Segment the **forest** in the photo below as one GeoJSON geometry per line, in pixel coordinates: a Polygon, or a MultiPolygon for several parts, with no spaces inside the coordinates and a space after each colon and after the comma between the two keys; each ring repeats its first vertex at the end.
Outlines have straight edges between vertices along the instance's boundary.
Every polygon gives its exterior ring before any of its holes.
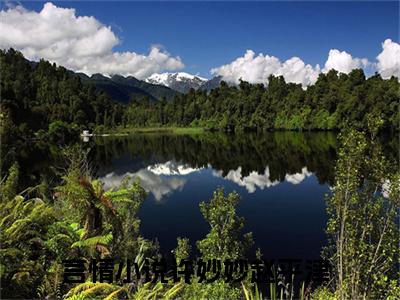
{"type": "Polygon", "coordinates": [[[131,128],[146,127],[201,127],[211,130],[231,131],[300,130],[340,130],[348,127],[362,129],[367,126],[367,115],[379,116],[383,120],[382,130],[395,132],[399,130],[400,115],[399,110],[399,98],[400,82],[395,76],[385,81],[378,73],[367,78],[362,69],[357,69],[348,74],[339,73],[334,70],[321,74],[315,84],[304,89],[298,84],[286,83],[283,77],[270,77],[267,85],[242,82],[236,87],[222,81],[219,87],[209,92],[202,90],[191,90],[186,94],[177,95],[171,100],[161,99],[154,101],[146,97],[134,97],[125,105],[114,101],[104,92],[97,91],[94,86],[82,83],[79,76],[68,70],[44,60],[34,63],[27,61],[20,52],[11,49],[0,51],[2,100],[1,108],[2,135],[5,143],[12,138],[45,138],[60,141],[69,139],[83,129],[88,129],[95,132],[126,131],[131,128]]]}
{"type": "MultiPolygon", "coordinates": [[[[377,74],[367,78],[361,69],[346,75],[332,71],[321,75],[316,83],[305,90],[299,85],[286,83],[282,77],[270,77],[267,86],[241,82],[238,87],[224,83],[210,92],[192,90],[169,101],[161,99],[155,102],[145,98],[133,99],[126,105],[114,101],[106,94],[86,85],[72,72],[43,60],[31,63],[13,49],[0,52],[1,76],[1,96],[0,257],[1,298],[125,299],[341,299],[399,299],[398,208],[400,204],[400,178],[397,159],[383,150],[378,138],[381,132],[397,132],[399,123],[399,82],[397,78],[384,80],[377,74]],[[335,165],[313,163],[313,154],[303,159],[288,147],[270,154],[281,163],[288,159],[301,168],[302,160],[309,159],[311,169],[327,169],[335,175],[321,177],[331,185],[331,192],[326,199],[328,219],[326,230],[329,241],[321,254],[332,269],[325,284],[295,282],[294,278],[284,277],[276,269],[264,270],[277,276],[274,283],[255,284],[251,279],[251,268],[241,282],[232,282],[223,277],[210,283],[194,280],[190,284],[166,274],[166,282],[138,279],[128,283],[121,281],[92,283],[88,277],[82,284],[63,283],[63,260],[78,258],[133,260],[142,272],[146,266],[146,258],[161,259],[159,246],[156,241],[146,239],[141,235],[139,211],[148,195],[139,181],[124,180],[118,187],[106,190],[95,174],[86,150],[81,143],[73,143],[84,128],[96,132],[121,131],[139,127],[160,127],[164,126],[195,127],[239,133],[246,131],[289,130],[340,130],[339,138],[317,147],[327,157],[335,157],[335,165]],[[48,143],[61,158],[64,166],[52,168],[53,177],[40,176],[31,181],[32,170],[22,168],[20,158],[25,147],[38,142],[48,143]]],[[[241,200],[238,194],[218,189],[198,207],[210,231],[191,250],[188,238],[178,238],[172,255],[179,262],[186,258],[234,260],[245,257],[263,258],[261,251],[251,252],[252,234],[243,230],[246,220],[238,215],[237,206],[241,200]]],[[[193,153],[187,153],[185,145],[175,144],[172,137],[152,140],[160,154],[167,144],[175,149],[178,157],[185,157],[199,166],[213,160],[223,170],[233,160],[243,162],[242,148],[249,147],[268,152],[268,139],[245,139],[227,161],[217,161],[215,153],[224,153],[223,137],[209,141],[205,135],[191,142],[198,146],[193,153]],[[206,154],[203,148],[212,148],[206,154]]],[[[148,146],[132,149],[145,157],[148,146]]],[[[273,170],[273,176],[279,178],[285,175],[273,170]]],[[[245,173],[255,168],[244,164],[245,173]]],[[[122,268],[121,273],[125,277],[130,270],[122,268]]],[[[301,147],[307,147],[307,142],[299,140],[301,147]]]]}

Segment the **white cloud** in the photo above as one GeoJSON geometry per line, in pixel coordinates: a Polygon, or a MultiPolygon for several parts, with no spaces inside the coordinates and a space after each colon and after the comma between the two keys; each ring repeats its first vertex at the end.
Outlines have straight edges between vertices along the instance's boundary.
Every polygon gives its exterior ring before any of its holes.
{"type": "Polygon", "coordinates": [[[75,9],[57,7],[51,3],[46,3],[40,12],[30,11],[21,6],[13,7],[0,11],[0,48],[6,49],[12,47],[21,51],[28,59],[35,60],[43,58],[64,66],[75,71],[80,71],[90,75],[94,73],[130,75],[143,79],[156,72],[181,69],[185,66],[179,57],[173,57],[159,46],[152,46],[148,54],[144,55],[133,52],[114,52],[113,49],[120,41],[113,31],[93,17],[89,16],[76,16],[75,9]]]}
{"type": "Polygon", "coordinates": [[[331,49],[329,52],[328,58],[325,64],[324,72],[334,69],[340,72],[348,74],[354,69],[364,67],[366,67],[370,64],[366,58],[361,59],[359,58],[353,58],[352,55],[344,51],[340,51],[336,49],[331,49]]]}
{"type": "MultiPolygon", "coordinates": [[[[283,76],[286,82],[301,84],[304,88],[316,82],[320,73],[333,69],[346,74],[357,68],[365,68],[374,65],[365,58],[357,58],[346,52],[335,49],[331,49],[324,67],[322,70],[318,64],[314,66],[306,63],[298,57],[293,57],[283,62],[276,57],[267,55],[261,53],[256,56],[254,51],[250,50],[246,51],[245,55],[236,59],[230,63],[210,70],[213,75],[218,75],[222,76],[224,80],[238,84],[240,79],[253,83],[262,83],[267,84],[269,75],[279,76],[283,76]]],[[[388,78],[392,74],[399,74],[400,47],[399,44],[394,43],[390,40],[386,40],[383,45],[384,51],[379,55],[381,70],[386,70],[388,78]]]]}
{"type": "Polygon", "coordinates": [[[377,65],[377,69],[378,71],[384,79],[390,78],[391,76],[395,76],[400,79],[400,44],[392,41],[391,39],[386,39],[382,44],[382,51],[377,57],[378,62],[377,65]]]}
{"type": "Polygon", "coordinates": [[[320,69],[319,65],[312,67],[311,65],[305,64],[299,57],[294,57],[282,63],[279,59],[273,56],[265,55],[261,53],[255,56],[255,52],[251,50],[247,50],[244,56],[238,58],[229,64],[224,65],[220,67],[212,69],[211,72],[214,75],[219,75],[223,77],[223,79],[229,82],[238,83],[240,79],[253,83],[267,83],[268,77],[272,74],[277,76],[282,75],[288,83],[289,82],[298,83],[304,86],[314,83],[317,79],[320,69]]]}
{"type": "Polygon", "coordinates": [[[297,83],[302,84],[303,87],[307,86],[316,82],[318,78],[320,72],[320,68],[318,64],[316,67],[312,67],[312,66],[308,64],[306,65],[301,59],[297,57],[293,57],[282,64],[280,68],[275,75],[282,75],[287,82],[297,83]]]}

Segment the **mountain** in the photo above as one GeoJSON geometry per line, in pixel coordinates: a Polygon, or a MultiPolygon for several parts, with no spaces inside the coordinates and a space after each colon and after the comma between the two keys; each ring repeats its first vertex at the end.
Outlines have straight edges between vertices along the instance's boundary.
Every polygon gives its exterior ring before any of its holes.
{"type": "Polygon", "coordinates": [[[154,84],[139,80],[132,76],[124,77],[120,75],[114,75],[110,78],[100,74],[94,74],[90,77],[82,73],[77,73],[77,74],[85,84],[93,84],[96,88],[98,90],[106,92],[112,99],[122,103],[128,103],[132,97],[147,97],[153,101],[159,100],[165,97],[168,101],[180,93],[163,85],[154,84]]]}
{"type": "Polygon", "coordinates": [[[148,83],[166,86],[181,93],[186,93],[192,88],[196,90],[200,88],[208,80],[198,76],[193,75],[183,72],[178,72],[176,73],[162,73],[160,74],[156,73],[152,75],[145,80],[148,83]]]}
{"type": "Polygon", "coordinates": [[[212,91],[211,90],[219,87],[222,80],[222,76],[216,76],[211,79],[203,83],[199,88],[199,89],[208,91],[212,91]]]}

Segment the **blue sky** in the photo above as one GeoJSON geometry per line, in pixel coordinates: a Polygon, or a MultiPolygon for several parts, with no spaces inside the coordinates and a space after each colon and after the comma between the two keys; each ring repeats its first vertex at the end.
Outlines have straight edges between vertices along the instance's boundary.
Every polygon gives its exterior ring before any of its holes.
{"type": "MultiPolygon", "coordinates": [[[[211,68],[227,63],[244,54],[247,49],[252,49],[256,54],[260,52],[278,57],[282,60],[295,56],[301,57],[304,62],[313,65],[317,64],[323,65],[330,49],[334,48],[351,53],[354,57],[364,57],[373,60],[381,50],[381,43],[388,38],[398,42],[399,38],[399,2],[186,2],[109,2],[105,1],[71,2],[52,2],[57,6],[75,8],[77,15],[93,16],[105,25],[111,26],[115,34],[122,40],[114,49],[120,51],[132,51],[146,54],[151,44],[162,44],[172,56],[180,56],[186,66],[184,70],[208,77],[211,68]]],[[[43,6],[43,2],[22,2],[24,7],[40,11],[43,6]]]]}
{"type": "MultiPolygon", "coordinates": [[[[269,75],[283,76],[287,82],[297,83],[305,87],[315,83],[320,73],[333,69],[343,73],[348,73],[357,68],[363,68],[367,76],[379,71],[383,78],[400,77],[399,8],[399,2],[341,2],[321,1],[299,2],[191,2],[75,1],[41,2],[37,1],[17,2],[6,1],[0,11],[0,49],[7,49],[12,47],[22,52],[26,58],[35,61],[43,58],[77,72],[89,74],[99,73],[109,76],[116,74],[135,77],[144,80],[157,73],[184,71],[208,78],[218,75],[228,82],[237,83],[242,79],[252,83],[267,83],[269,75]]],[[[165,75],[155,75],[161,82],[165,75]]]]}

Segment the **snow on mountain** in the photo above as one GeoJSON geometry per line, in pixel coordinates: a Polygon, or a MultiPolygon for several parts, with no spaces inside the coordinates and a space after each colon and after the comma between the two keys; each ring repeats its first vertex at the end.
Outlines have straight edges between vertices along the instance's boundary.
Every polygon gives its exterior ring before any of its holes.
{"type": "Polygon", "coordinates": [[[154,84],[163,85],[182,93],[186,93],[192,88],[197,89],[203,85],[208,80],[197,75],[193,75],[183,72],[178,72],[176,73],[156,73],[152,75],[145,80],[146,82],[154,84]]]}

